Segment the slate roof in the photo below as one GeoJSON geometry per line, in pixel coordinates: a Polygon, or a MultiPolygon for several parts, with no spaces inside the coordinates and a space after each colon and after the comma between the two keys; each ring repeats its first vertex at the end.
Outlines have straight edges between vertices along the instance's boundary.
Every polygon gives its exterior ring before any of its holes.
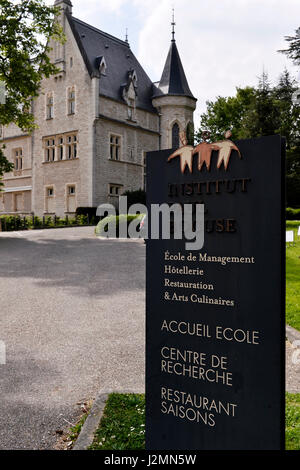
{"type": "Polygon", "coordinates": [[[67,13],[67,17],[80,50],[88,70],[91,76],[99,76],[99,57],[103,56],[107,65],[106,74],[101,76],[100,81],[100,94],[124,103],[122,96],[122,90],[128,81],[128,73],[130,69],[135,69],[137,76],[137,106],[151,112],[157,113],[156,109],[152,106],[151,100],[153,92],[153,86],[152,82],[130,49],[128,42],[119,39],[85,23],[67,13]]]}
{"type": "Polygon", "coordinates": [[[182,64],[176,44],[175,40],[172,40],[160,82],[158,84],[154,84],[154,90],[153,97],[161,96],[166,95],[174,95],[185,96],[190,97],[195,99],[189,87],[182,64]]]}

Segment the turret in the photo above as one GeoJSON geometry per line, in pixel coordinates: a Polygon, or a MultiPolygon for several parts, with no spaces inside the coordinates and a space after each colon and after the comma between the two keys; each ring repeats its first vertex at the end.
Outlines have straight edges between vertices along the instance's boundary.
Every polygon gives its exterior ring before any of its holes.
{"type": "Polygon", "coordinates": [[[176,44],[174,27],[175,25],[173,13],[172,30],[172,37],[171,44],[163,71],[160,82],[154,84],[154,91],[152,99],[153,106],[157,109],[160,115],[160,126],[161,138],[160,149],[177,148],[180,146],[179,137],[179,132],[186,131],[189,141],[193,132],[193,113],[196,107],[196,100],[191,91],[188,84],[176,44]]]}

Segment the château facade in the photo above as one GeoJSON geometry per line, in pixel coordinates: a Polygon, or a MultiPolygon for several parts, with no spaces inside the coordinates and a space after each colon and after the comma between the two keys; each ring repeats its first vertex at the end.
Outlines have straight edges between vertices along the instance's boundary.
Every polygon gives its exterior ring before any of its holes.
{"type": "Polygon", "coordinates": [[[11,125],[0,129],[0,143],[5,145],[5,155],[14,165],[14,170],[3,177],[4,191],[0,193],[0,214],[15,214],[56,215],[61,217],[74,215],[77,207],[96,207],[105,201],[117,204],[118,196],[127,190],[135,190],[145,187],[145,152],[162,149],[179,147],[179,132],[191,129],[196,101],[189,88],[173,35],[169,51],[160,82],[153,83],[147,75],[132,52],[128,43],[101,31],[73,17],[71,0],[56,0],[55,5],[61,8],[60,21],[67,39],[64,45],[50,40],[50,57],[60,71],[55,75],[42,81],[40,95],[33,103],[33,111],[38,128],[30,134],[21,131],[17,126],[11,125]]]}

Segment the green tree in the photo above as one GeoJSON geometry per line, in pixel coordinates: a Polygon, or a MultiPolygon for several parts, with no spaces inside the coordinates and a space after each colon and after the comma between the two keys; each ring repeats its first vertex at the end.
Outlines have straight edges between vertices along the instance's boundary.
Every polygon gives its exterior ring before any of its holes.
{"type": "Polygon", "coordinates": [[[293,146],[298,145],[298,131],[299,127],[300,109],[299,105],[293,102],[293,96],[298,87],[296,80],[292,78],[286,68],[279,78],[278,85],[274,88],[273,93],[274,99],[277,100],[277,106],[279,111],[280,119],[279,126],[277,132],[286,137],[287,145],[287,150],[291,150],[293,146]]]}
{"type": "Polygon", "coordinates": [[[300,65],[300,28],[298,28],[295,32],[295,36],[285,36],[285,39],[288,44],[288,48],[286,49],[279,50],[278,52],[283,53],[293,61],[296,65],[300,65]]]}
{"type": "Polygon", "coordinates": [[[284,70],[280,77],[276,86],[272,87],[267,75],[264,71],[256,88],[247,87],[242,89],[237,88],[236,96],[224,98],[219,96],[215,102],[207,102],[207,112],[202,114],[199,129],[196,135],[197,141],[201,141],[203,131],[208,131],[211,135],[211,140],[216,141],[224,138],[225,131],[231,128],[233,140],[244,138],[258,137],[267,135],[280,134],[286,137],[287,151],[287,204],[293,207],[300,206],[300,106],[292,100],[298,83],[290,76],[288,71],[284,70]]]}
{"type": "MultiPolygon", "coordinates": [[[[31,130],[35,127],[33,115],[31,111],[32,100],[38,96],[41,81],[44,77],[48,77],[57,72],[56,68],[50,61],[48,56],[49,48],[47,40],[51,37],[59,41],[63,41],[64,37],[61,26],[55,19],[59,12],[58,8],[47,6],[43,0],[24,0],[20,1],[0,0],[0,82],[5,88],[5,102],[0,103],[0,125],[6,125],[14,123],[23,130],[31,130]]],[[[0,151],[0,179],[4,172],[11,170],[1,148],[0,151]]]]}
{"type": "Polygon", "coordinates": [[[246,116],[243,124],[248,137],[256,137],[270,135],[277,133],[280,126],[279,104],[274,95],[273,90],[269,81],[268,74],[264,71],[259,79],[258,86],[255,92],[255,98],[246,113],[246,116]]]}
{"type": "Polygon", "coordinates": [[[246,87],[244,88],[237,88],[236,96],[232,97],[218,97],[215,102],[209,101],[206,103],[207,107],[207,112],[201,115],[200,127],[195,136],[198,143],[202,140],[202,133],[206,131],[210,132],[211,140],[216,141],[224,138],[225,130],[232,129],[232,138],[235,139],[244,138],[248,136],[245,132],[244,120],[255,99],[255,89],[251,87],[246,87]]]}
{"type": "MultiPolygon", "coordinates": [[[[294,105],[293,116],[290,116],[294,123],[294,127],[292,133],[290,141],[287,146],[287,200],[289,205],[294,206],[300,206],[300,135],[299,131],[300,127],[299,112],[299,105],[294,105]]],[[[300,27],[295,32],[295,36],[286,36],[285,39],[288,44],[288,48],[278,51],[283,53],[295,63],[293,64],[300,65],[300,27]]],[[[295,91],[299,87],[295,86],[295,91]]]]}

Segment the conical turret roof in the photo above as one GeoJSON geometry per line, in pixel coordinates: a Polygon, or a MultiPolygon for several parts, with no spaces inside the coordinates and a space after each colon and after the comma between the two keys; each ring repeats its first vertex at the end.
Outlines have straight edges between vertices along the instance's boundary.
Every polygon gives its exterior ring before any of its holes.
{"type": "Polygon", "coordinates": [[[164,95],[173,95],[186,96],[194,98],[187,81],[183,67],[176,44],[175,40],[171,40],[171,44],[166,61],[161,78],[159,83],[155,85],[154,97],[164,95]]]}

